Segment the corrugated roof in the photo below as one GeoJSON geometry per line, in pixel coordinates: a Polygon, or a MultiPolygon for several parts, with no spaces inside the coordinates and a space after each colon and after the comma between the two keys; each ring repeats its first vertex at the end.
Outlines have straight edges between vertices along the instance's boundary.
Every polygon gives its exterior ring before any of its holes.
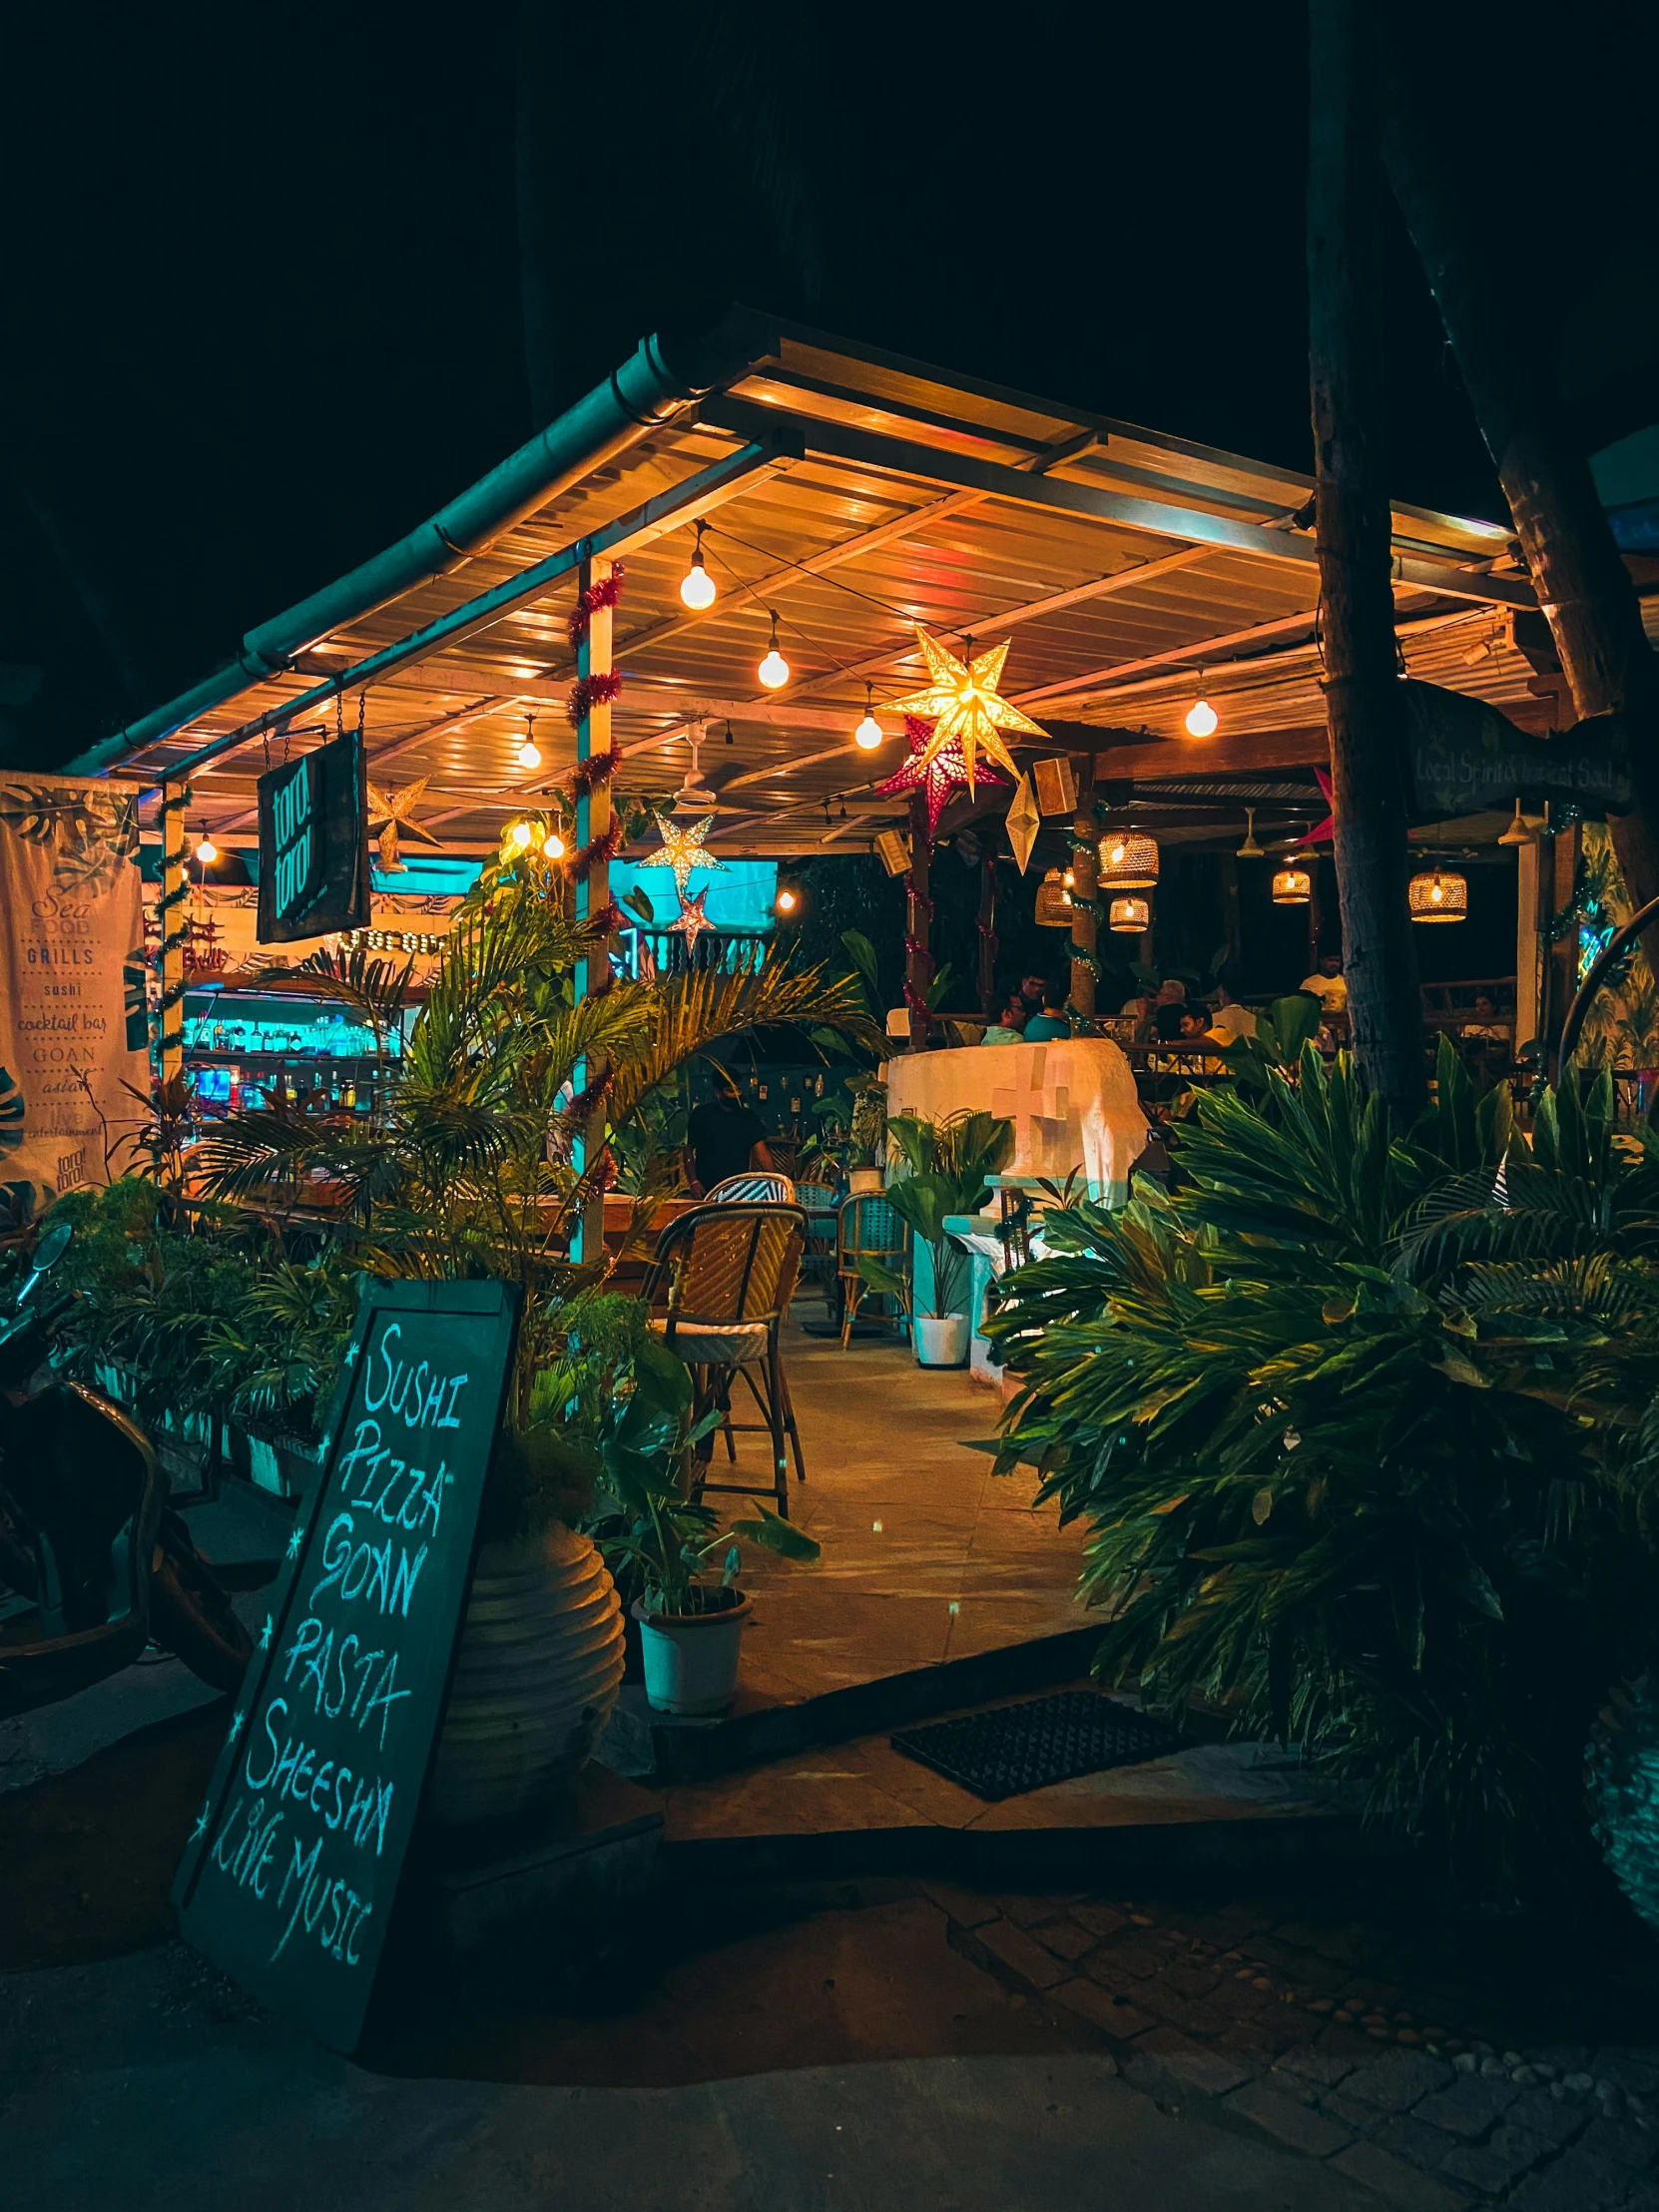
{"type": "MultiPolygon", "coordinates": [[[[657,501],[620,549],[628,572],[615,632],[624,687],[613,720],[633,789],[671,791],[689,766],[689,730],[708,724],[703,770],[722,800],[717,840],[730,850],[795,850],[861,837],[897,809],[866,789],[898,764],[899,744],[865,755],[850,742],[869,685],[877,711],[918,684],[917,622],[959,649],[1010,639],[1003,689],[1073,748],[1099,740],[1105,776],[1253,776],[1323,757],[1317,567],[1304,513],[1310,478],[804,330],[770,328],[742,367],[562,477],[547,499],[476,552],[343,622],[122,764],[157,781],[213,740],[293,711],[308,692],[474,603],[657,501]],[[707,614],[690,615],[677,596],[699,512],[719,597],[707,614]],[[756,679],[772,609],[793,680],[772,695],[756,679]],[[1215,740],[1191,741],[1180,730],[1200,678],[1221,722],[1215,740]],[[723,465],[729,480],[696,498],[688,490],[723,465]],[[823,829],[825,798],[849,812],[823,829]]],[[[565,634],[576,578],[570,561],[548,583],[377,673],[363,705],[373,779],[382,784],[428,779],[425,823],[456,848],[493,846],[503,820],[569,776],[575,741],[562,710],[575,669],[565,634]],[[530,711],[545,765],[528,777],[515,762],[530,711]]],[[[1509,614],[1534,602],[1494,525],[1399,506],[1393,515],[1399,636],[1409,672],[1489,700],[1529,728],[1547,728],[1554,712],[1508,637],[1509,614]]],[[[193,815],[234,835],[253,826],[253,782],[281,731],[268,728],[195,773],[193,815]]],[[[334,720],[328,705],[293,721],[289,737],[334,720]]]]}

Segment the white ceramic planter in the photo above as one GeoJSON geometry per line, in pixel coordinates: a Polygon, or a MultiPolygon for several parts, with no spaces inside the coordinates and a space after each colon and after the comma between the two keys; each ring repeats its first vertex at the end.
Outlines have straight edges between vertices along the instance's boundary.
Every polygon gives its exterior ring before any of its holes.
{"type": "Polygon", "coordinates": [[[427,1817],[448,1825],[507,1816],[556,1799],[590,1755],[618,1699],[624,1670],[624,1622],[615,1584],[590,1539],[556,1526],[538,1535],[483,1546],[475,1573],[445,1723],[424,1808],[427,1817]]]}
{"type": "Polygon", "coordinates": [[[736,1695],[741,1656],[742,1633],[752,1611],[752,1600],[745,1595],[737,1605],[716,1613],[671,1615],[646,1612],[638,1600],[631,1609],[640,1626],[647,1701],[654,1710],[683,1717],[715,1715],[729,1708],[736,1695]]]}
{"type": "Polygon", "coordinates": [[[912,1338],[915,1357],[920,1366],[935,1368],[958,1368],[965,1365],[968,1357],[971,1331],[970,1318],[964,1314],[941,1317],[915,1316],[912,1321],[912,1338]]]}

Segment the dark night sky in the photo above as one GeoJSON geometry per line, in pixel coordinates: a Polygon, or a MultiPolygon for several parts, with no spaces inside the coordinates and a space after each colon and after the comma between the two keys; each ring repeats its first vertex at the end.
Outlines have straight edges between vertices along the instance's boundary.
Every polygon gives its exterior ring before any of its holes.
{"type": "MultiPolygon", "coordinates": [[[[166,10],[43,10],[9,30],[11,92],[0,169],[10,248],[0,342],[0,758],[42,766],[205,673],[248,628],[389,541],[521,441],[533,424],[521,295],[520,237],[537,237],[553,328],[540,384],[561,405],[602,376],[646,330],[732,296],[1017,386],[1304,468],[1308,463],[1302,209],[1305,167],[1303,19],[1297,7],[1068,5],[999,12],[864,0],[768,19],[734,5],[453,9],[304,4],[238,10],[196,1],[166,10]]],[[[1421,62],[1491,210],[1491,236],[1545,345],[1573,297],[1621,259],[1650,262],[1655,10],[1598,6],[1536,16],[1490,9],[1422,13],[1421,62]]],[[[1498,515],[1498,493],[1406,240],[1396,233],[1388,267],[1392,477],[1402,497],[1498,515]]]]}

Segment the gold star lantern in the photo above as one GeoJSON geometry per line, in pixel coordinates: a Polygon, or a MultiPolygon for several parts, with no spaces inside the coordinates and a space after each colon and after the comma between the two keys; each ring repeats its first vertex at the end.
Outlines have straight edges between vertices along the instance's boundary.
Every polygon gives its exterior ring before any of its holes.
{"type": "Polygon", "coordinates": [[[398,834],[400,828],[436,846],[442,841],[413,820],[413,810],[424,798],[428,779],[422,778],[404,787],[379,789],[371,783],[366,785],[370,834],[377,834],[380,870],[385,873],[405,871],[405,865],[400,856],[398,834]]]}
{"type": "Polygon", "coordinates": [[[677,888],[683,899],[687,881],[693,869],[702,868],[713,872],[725,870],[725,863],[707,850],[705,841],[715,820],[712,814],[693,826],[677,824],[660,813],[656,818],[662,840],[662,847],[657,864],[667,864],[673,870],[677,888]]]}
{"type": "Polygon", "coordinates": [[[976,753],[1015,776],[1018,771],[999,734],[1003,730],[1041,738],[1047,733],[1001,696],[997,688],[1009,647],[1008,641],[964,663],[917,626],[916,637],[929,667],[929,688],[894,703],[894,711],[933,721],[934,729],[925,760],[950,746],[959,745],[970,794],[974,793],[976,753]]]}

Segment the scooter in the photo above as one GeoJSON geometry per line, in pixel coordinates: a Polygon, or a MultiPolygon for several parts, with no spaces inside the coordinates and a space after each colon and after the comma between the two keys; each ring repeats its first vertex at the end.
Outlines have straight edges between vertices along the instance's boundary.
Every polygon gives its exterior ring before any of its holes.
{"type": "Polygon", "coordinates": [[[37,1295],[73,1239],[72,1225],[62,1222],[40,1237],[29,1273],[0,1328],[0,1719],[67,1698],[138,1659],[151,1641],[177,1654],[201,1679],[225,1693],[240,1688],[253,1643],[210,1565],[199,1555],[183,1517],[167,1504],[168,1485],[152,1441],[127,1410],[86,1384],[53,1375],[46,1367],[54,1327],[75,1304],[73,1292],[37,1295]]]}

